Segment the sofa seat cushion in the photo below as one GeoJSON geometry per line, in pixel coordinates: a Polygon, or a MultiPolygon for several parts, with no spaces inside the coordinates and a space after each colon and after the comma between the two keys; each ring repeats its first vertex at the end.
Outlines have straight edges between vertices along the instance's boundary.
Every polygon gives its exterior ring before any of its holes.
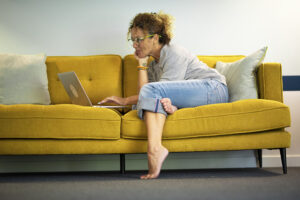
{"type": "Polygon", "coordinates": [[[46,105],[0,105],[0,138],[36,138],[65,139],[120,139],[120,132],[121,116],[117,111],[105,108],[98,108],[74,105],[70,104],[46,105]]]}
{"type": "MultiPolygon", "coordinates": [[[[282,128],[290,126],[290,115],[289,108],[285,105],[277,101],[258,99],[249,99],[247,100],[242,100],[231,103],[214,104],[196,107],[180,109],[173,114],[168,116],[163,131],[163,139],[174,139],[191,138],[212,136],[228,135],[246,133],[257,132],[282,128]]],[[[137,117],[136,110],[132,110],[122,117],[121,138],[138,139],[146,139],[147,137],[145,123],[137,117]]]]}

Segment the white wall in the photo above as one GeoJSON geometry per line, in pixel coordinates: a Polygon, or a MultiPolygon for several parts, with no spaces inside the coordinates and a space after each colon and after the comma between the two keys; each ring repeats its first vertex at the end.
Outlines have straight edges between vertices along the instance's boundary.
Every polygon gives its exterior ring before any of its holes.
{"type": "MultiPolygon", "coordinates": [[[[215,55],[240,54],[247,55],[265,45],[269,46],[265,62],[281,62],[283,66],[283,75],[300,75],[300,68],[298,64],[298,55],[300,51],[300,1],[296,0],[172,0],[128,0],[124,1],[110,0],[21,0],[0,0],[0,53],[11,53],[30,54],[43,52],[49,55],[83,55],[106,54],[118,54],[122,56],[132,53],[133,49],[129,47],[126,40],[128,25],[133,16],[140,12],[157,12],[161,10],[176,17],[174,35],[174,42],[179,43],[199,55],[215,55]]],[[[296,102],[300,102],[299,92],[284,92],[285,103],[290,106],[292,113],[292,127],[288,130],[292,131],[292,148],[288,150],[288,156],[300,158],[299,136],[296,136],[299,132],[299,107],[296,102]]],[[[266,150],[265,157],[271,157],[275,154],[266,150]]]]}
{"type": "Polygon", "coordinates": [[[137,12],[155,12],[162,10],[173,15],[176,19],[175,24],[175,36],[174,41],[186,47],[196,54],[242,54],[246,55],[265,45],[270,47],[265,61],[283,62],[283,74],[296,75],[300,74],[300,69],[297,65],[297,52],[300,52],[300,14],[299,10],[300,2],[296,0],[179,0],[130,0],[124,1],[110,0],[8,0],[0,0],[0,52],[23,53],[35,53],[44,52],[48,55],[85,55],[115,53],[123,56],[132,52],[126,41],[126,35],[129,22],[137,12]]]}

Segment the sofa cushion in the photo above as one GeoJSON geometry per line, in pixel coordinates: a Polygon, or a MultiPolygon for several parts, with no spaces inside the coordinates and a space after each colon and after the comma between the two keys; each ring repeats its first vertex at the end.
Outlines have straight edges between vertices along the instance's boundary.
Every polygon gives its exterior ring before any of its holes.
{"type": "Polygon", "coordinates": [[[46,61],[48,78],[49,82],[49,90],[52,104],[60,104],[71,103],[71,102],[61,83],[58,78],[57,73],[72,71],[75,71],[80,81],[91,101],[94,104],[108,96],[122,96],[122,58],[117,55],[97,55],[93,56],[49,56],[46,61]]]}
{"type": "Polygon", "coordinates": [[[257,68],[263,61],[268,47],[264,47],[246,57],[242,59],[232,63],[227,63],[218,61],[216,65],[216,70],[218,70],[221,74],[225,76],[228,88],[229,94],[229,101],[231,102],[243,99],[257,99],[258,95],[256,81],[256,74],[257,68]]]}
{"type": "MultiPolygon", "coordinates": [[[[285,105],[277,101],[258,99],[251,99],[247,100],[242,100],[231,103],[214,104],[190,108],[180,109],[173,114],[168,116],[163,131],[163,139],[173,139],[190,138],[211,136],[236,134],[256,132],[281,128],[290,126],[290,115],[289,108],[285,105]]],[[[135,110],[128,113],[122,117],[121,137],[125,138],[142,139],[147,139],[146,128],[144,122],[138,118],[135,110]]]]}
{"type": "Polygon", "coordinates": [[[45,62],[46,58],[46,54],[30,55],[2,54],[0,54],[0,104],[46,104],[50,104],[50,97],[48,89],[48,82],[45,62]]]}
{"type": "Polygon", "coordinates": [[[209,67],[214,68],[216,67],[216,63],[219,61],[226,62],[234,62],[244,58],[246,57],[242,55],[217,55],[213,56],[209,55],[210,56],[201,55],[197,55],[198,59],[207,64],[209,67]]]}
{"type": "Polygon", "coordinates": [[[104,108],[98,108],[74,105],[60,104],[62,105],[0,105],[0,138],[40,138],[63,139],[120,139],[120,128],[121,118],[119,113],[115,110],[104,108]]]}

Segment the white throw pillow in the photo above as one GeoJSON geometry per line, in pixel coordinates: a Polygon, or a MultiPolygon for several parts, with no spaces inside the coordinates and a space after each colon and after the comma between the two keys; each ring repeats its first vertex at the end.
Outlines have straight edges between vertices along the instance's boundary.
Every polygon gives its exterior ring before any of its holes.
{"type": "Polygon", "coordinates": [[[238,61],[232,63],[216,62],[216,68],[220,73],[226,77],[226,82],[228,87],[229,95],[229,101],[231,102],[243,99],[254,99],[258,98],[258,95],[256,83],[255,72],[258,66],[263,62],[267,49],[267,47],[264,47],[259,50],[248,56],[238,61]]]}
{"type": "Polygon", "coordinates": [[[46,54],[32,55],[26,55],[4,54],[0,54],[0,104],[50,104],[50,97],[48,89],[48,83],[45,60],[46,60],[46,54]]]}

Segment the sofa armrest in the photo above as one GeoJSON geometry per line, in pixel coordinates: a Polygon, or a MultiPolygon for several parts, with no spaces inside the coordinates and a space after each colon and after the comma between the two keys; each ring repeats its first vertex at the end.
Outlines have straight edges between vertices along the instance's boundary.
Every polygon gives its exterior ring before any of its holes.
{"type": "Polygon", "coordinates": [[[258,88],[259,98],[264,99],[275,100],[281,102],[283,102],[283,96],[282,75],[282,68],[280,63],[264,63],[259,66],[257,73],[257,78],[258,88]]]}

